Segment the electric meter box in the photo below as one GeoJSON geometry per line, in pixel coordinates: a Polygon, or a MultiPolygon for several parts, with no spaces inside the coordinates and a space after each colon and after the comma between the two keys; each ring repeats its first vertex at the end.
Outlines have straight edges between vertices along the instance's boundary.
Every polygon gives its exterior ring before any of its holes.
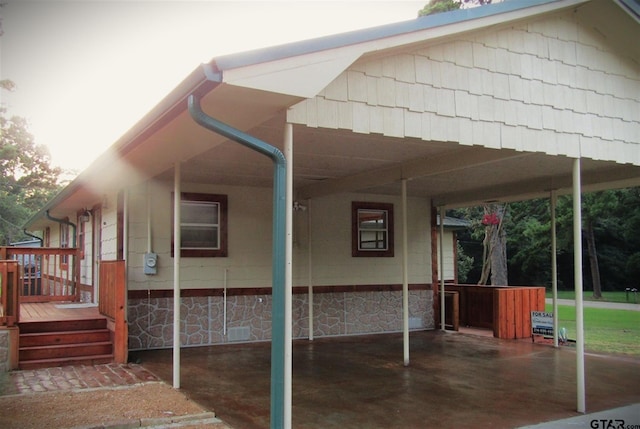
{"type": "Polygon", "coordinates": [[[144,254],[144,274],[149,275],[157,275],[157,259],[158,257],[156,253],[149,252],[144,254]]]}

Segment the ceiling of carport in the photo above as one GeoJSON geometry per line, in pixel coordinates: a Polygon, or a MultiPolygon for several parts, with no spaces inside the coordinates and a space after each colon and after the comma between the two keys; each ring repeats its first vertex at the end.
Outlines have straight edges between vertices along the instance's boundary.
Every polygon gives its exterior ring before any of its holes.
{"type": "MultiPolygon", "coordinates": [[[[547,196],[552,188],[564,192],[570,191],[573,160],[565,156],[553,156],[540,153],[528,153],[511,150],[464,146],[454,142],[432,142],[409,138],[395,138],[372,134],[360,134],[345,130],[314,128],[295,124],[293,133],[294,159],[294,188],[298,198],[318,197],[337,192],[363,192],[394,195],[400,195],[399,181],[403,174],[408,180],[408,195],[430,198],[437,204],[460,206],[476,204],[489,200],[501,200],[508,201],[547,196]]],[[[182,182],[265,187],[272,186],[272,164],[269,159],[234,142],[227,141],[189,160],[182,169],[182,182]]],[[[582,164],[584,190],[626,186],[640,186],[640,167],[583,159],[582,164]]],[[[249,130],[249,134],[282,149],[284,136],[284,112],[249,130]]],[[[169,168],[158,177],[164,180],[173,180],[173,169],[169,168]]]]}

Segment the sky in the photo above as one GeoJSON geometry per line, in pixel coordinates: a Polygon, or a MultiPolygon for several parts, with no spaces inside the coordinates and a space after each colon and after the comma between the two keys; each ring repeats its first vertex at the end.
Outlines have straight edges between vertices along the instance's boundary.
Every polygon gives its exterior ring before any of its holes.
{"type": "Polygon", "coordinates": [[[127,1],[107,0],[9,0],[0,10],[4,33],[0,38],[0,79],[11,79],[16,85],[14,92],[2,91],[0,101],[10,114],[26,118],[36,143],[48,146],[52,164],[77,173],[84,169],[149,111],[200,64],[218,56],[412,19],[429,0],[413,1],[354,0],[332,1],[243,1],[178,1],[156,0],[127,1]]]}

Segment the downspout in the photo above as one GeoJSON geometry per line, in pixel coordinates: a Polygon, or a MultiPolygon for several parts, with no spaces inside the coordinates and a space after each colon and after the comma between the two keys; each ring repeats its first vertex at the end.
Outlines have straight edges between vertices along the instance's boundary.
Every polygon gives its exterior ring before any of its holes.
{"type": "Polygon", "coordinates": [[[33,238],[39,241],[40,241],[42,247],[43,242],[43,239],[29,232],[25,229],[23,229],[23,233],[28,236],[33,238]]]}
{"type": "Polygon", "coordinates": [[[76,248],[76,234],[77,226],[73,223],[67,220],[63,219],[56,218],[52,216],[49,214],[49,210],[48,209],[45,213],[46,217],[50,220],[56,222],[60,224],[65,224],[71,226],[73,230],[72,238],[73,248],[76,248]]]}
{"type": "MultiPolygon", "coordinates": [[[[199,97],[193,94],[188,97],[188,106],[190,114],[197,123],[207,129],[223,136],[270,158],[274,164],[273,227],[273,237],[272,320],[271,375],[271,428],[285,428],[285,387],[290,390],[292,386],[285,386],[285,312],[291,310],[286,308],[286,288],[285,283],[286,261],[285,241],[286,237],[286,168],[287,162],[283,154],[279,149],[243,132],[206,115],[201,109],[199,97]]],[[[289,422],[286,427],[291,427],[289,422]]]]}

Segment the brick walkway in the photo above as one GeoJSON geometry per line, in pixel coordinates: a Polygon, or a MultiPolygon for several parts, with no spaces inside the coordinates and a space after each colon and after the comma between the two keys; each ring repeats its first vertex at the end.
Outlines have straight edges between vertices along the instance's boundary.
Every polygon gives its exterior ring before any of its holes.
{"type": "Polygon", "coordinates": [[[4,374],[0,379],[0,395],[9,395],[29,393],[112,387],[131,385],[153,381],[160,381],[157,377],[139,365],[133,364],[103,364],[90,366],[71,366],[47,368],[43,369],[15,371],[4,374]]]}

